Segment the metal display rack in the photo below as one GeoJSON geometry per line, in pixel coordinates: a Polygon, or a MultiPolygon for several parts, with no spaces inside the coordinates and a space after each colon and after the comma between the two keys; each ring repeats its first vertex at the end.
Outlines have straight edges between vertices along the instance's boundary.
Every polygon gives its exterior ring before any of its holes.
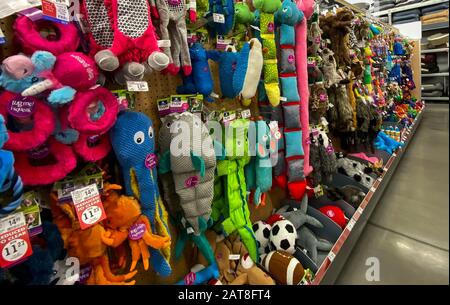
{"type": "Polygon", "coordinates": [[[383,175],[376,180],[364,199],[350,220],[335,244],[319,268],[312,285],[329,285],[334,283],[338,277],[349,256],[365,227],[371,215],[381,198],[409,144],[421,121],[425,108],[424,107],[411,125],[405,130],[405,137],[404,146],[399,149],[396,153],[393,153],[385,165],[383,175]]]}
{"type": "Polygon", "coordinates": [[[388,15],[389,16],[389,20],[391,20],[391,14],[393,13],[405,11],[418,8],[444,3],[449,1],[447,0],[429,0],[427,1],[423,1],[418,3],[396,7],[386,10],[375,12],[372,13],[372,15],[377,17],[382,16],[388,15]]]}

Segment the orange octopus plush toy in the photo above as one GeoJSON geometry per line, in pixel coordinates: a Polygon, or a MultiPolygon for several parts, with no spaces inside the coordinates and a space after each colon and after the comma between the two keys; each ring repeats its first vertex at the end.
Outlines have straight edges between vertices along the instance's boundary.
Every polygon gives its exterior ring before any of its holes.
{"type": "Polygon", "coordinates": [[[169,236],[159,236],[152,233],[149,221],[146,216],[141,213],[141,209],[138,201],[133,197],[121,195],[112,190],[104,201],[104,206],[107,217],[106,224],[107,230],[102,233],[101,237],[104,244],[115,248],[123,244],[124,241],[128,239],[129,245],[131,249],[131,255],[132,261],[130,271],[134,270],[140,258],[142,258],[144,269],[148,271],[150,254],[148,248],[149,246],[155,249],[162,249],[170,246],[171,241],[169,236]]]}

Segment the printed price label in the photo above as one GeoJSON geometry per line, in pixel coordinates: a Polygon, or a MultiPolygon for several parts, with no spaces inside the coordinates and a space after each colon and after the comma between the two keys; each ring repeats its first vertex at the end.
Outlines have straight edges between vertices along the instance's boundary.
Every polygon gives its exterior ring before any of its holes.
{"type": "Polygon", "coordinates": [[[219,23],[224,24],[225,22],[225,18],[223,14],[213,13],[213,20],[215,23],[219,23]]]}
{"type": "Polygon", "coordinates": [[[371,192],[375,192],[376,190],[376,188],[372,186],[370,189],[371,192]]]}
{"type": "Polygon", "coordinates": [[[149,91],[148,83],[145,81],[127,81],[127,90],[131,92],[145,92],[149,91]]]}
{"type": "Polygon", "coordinates": [[[45,18],[50,19],[50,20],[62,23],[68,23],[70,20],[70,16],[68,8],[69,4],[70,6],[70,1],[67,5],[66,0],[42,0],[42,12],[45,18]]]}
{"type": "Polygon", "coordinates": [[[238,260],[240,259],[240,255],[238,254],[230,254],[229,256],[229,260],[238,260]]]}
{"type": "Polygon", "coordinates": [[[243,118],[247,118],[251,117],[251,113],[250,109],[246,109],[241,112],[241,117],[243,118]]]}
{"type": "Polygon", "coordinates": [[[5,268],[14,264],[26,258],[32,254],[32,250],[28,230],[23,212],[19,212],[4,218],[0,220],[0,267],[5,268]]]}
{"type": "Polygon", "coordinates": [[[364,209],[360,207],[358,207],[357,212],[360,214],[362,214],[364,209]]]}
{"type": "Polygon", "coordinates": [[[333,262],[336,255],[335,255],[331,250],[327,256],[331,263],[332,262],[333,262]]]}
{"type": "Polygon", "coordinates": [[[85,187],[76,190],[71,192],[72,199],[80,224],[80,228],[83,230],[105,219],[106,216],[96,184],[92,184],[85,187]]]}
{"type": "Polygon", "coordinates": [[[347,229],[350,231],[352,230],[356,222],[353,218],[351,219],[350,220],[347,225],[347,229]]]}

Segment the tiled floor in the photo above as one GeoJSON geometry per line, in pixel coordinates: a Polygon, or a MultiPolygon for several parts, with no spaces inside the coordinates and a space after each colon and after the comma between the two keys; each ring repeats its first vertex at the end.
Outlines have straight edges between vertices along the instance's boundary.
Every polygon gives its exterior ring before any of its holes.
{"type": "Polygon", "coordinates": [[[449,105],[437,104],[428,104],[420,125],[392,179],[341,273],[336,284],[449,284],[449,105]],[[366,262],[371,266],[370,256],[379,260],[379,281],[367,281],[366,273],[371,274],[366,262]]]}

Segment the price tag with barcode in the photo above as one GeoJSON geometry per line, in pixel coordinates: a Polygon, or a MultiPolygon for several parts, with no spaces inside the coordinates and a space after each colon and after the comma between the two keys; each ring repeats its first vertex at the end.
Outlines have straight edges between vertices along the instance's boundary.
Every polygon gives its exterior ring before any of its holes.
{"type": "Polygon", "coordinates": [[[329,256],[327,256],[331,263],[332,262],[333,262],[336,255],[331,251],[330,251],[328,255],[329,256]]]}
{"type": "Polygon", "coordinates": [[[362,214],[364,209],[362,207],[358,207],[357,212],[360,214],[362,214]]]}
{"type": "Polygon", "coordinates": [[[213,20],[215,23],[219,23],[224,24],[225,22],[225,18],[223,14],[213,13],[213,20]]]}
{"type": "Polygon", "coordinates": [[[376,190],[376,188],[372,186],[370,189],[371,192],[375,192],[376,190]]]}
{"type": "Polygon", "coordinates": [[[350,220],[347,225],[347,229],[350,231],[352,230],[356,222],[353,218],[351,219],[350,220]]]}
{"type": "Polygon", "coordinates": [[[238,254],[230,254],[229,256],[229,260],[238,260],[240,259],[240,255],[238,254]]]}
{"type": "Polygon", "coordinates": [[[106,216],[97,186],[95,183],[90,185],[71,192],[72,199],[80,224],[80,228],[83,230],[92,226],[106,218],[106,216]]]}
{"type": "Polygon", "coordinates": [[[127,81],[127,90],[131,92],[145,92],[149,91],[148,83],[145,81],[127,81]]]}
{"type": "Polygon", "coordinates": [[[0,267],[5,268],[14,264],[26,258],[32,254],[32,249],[29,237],[28,227],[27,226],[23,212],[19,212],[6,217],[0,220],[0,267]]]}
{"type": "Polygon", "coordinates": [[[70,1],[66,0],[42,0],[42,13],[44,17],[44,18],[61,23],[68,23],[70,20],[70,16],[68,8],[69,4],[70,6],[70,1]]]}

